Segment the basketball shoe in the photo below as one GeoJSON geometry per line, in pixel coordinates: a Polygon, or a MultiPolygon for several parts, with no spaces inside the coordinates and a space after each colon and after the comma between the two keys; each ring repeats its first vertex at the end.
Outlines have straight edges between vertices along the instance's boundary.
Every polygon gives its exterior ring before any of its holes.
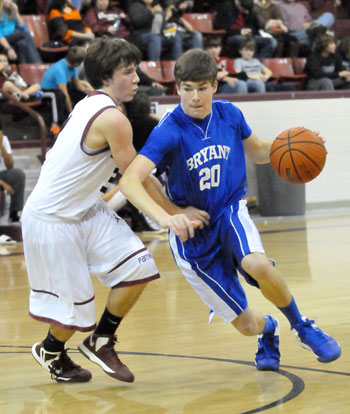
{"type": "Polygon", "coordinates": [[[98,335],[93,333],[77,346],[82,354],[93,362],[99,365],[108,375],[121,381],[130,382],[134,382],[134,376],[130,371],[126,365],[121,362],[114,348],[114,344],[118,341],[115,335],[98,335]]]}
{"type": "Polygon", "coordinates": [[[84,382],[89,381],[92,377],[91,372],[74,363],[68,355],[66,349],[60,352],[50,352],[45,350],[44,347],[43,342],[38,342],[32,346],[32,354],[35,360],[43,367],[50,372],[52,379],[58,382],[84,382]]]}
{"type": "Polygon", "coordinates": [[[279,337],[280,331],[279,324],[278,320],[270,316],[268,316],[274,323],[274,330],[271,332],[258,335],[258,348],[256,352],[255,359],[255,364],[257,369],[261,371],[265,371],[269,370],[274,371],[279,369],[280,362],[279,341],[279,337]]]}
{"type": "Polygon", "coordinates": [[[312,351],[320,362],[327,363],[335,360],[340,357],[341,353],[341,348],[337,341],[333,338],[325,333],[315,325],[313,320],[310,320],[304,316],[302,316],[302,322],[291,327],[293,332],[296,336],[301,346],[304,348],[312,351]]]}

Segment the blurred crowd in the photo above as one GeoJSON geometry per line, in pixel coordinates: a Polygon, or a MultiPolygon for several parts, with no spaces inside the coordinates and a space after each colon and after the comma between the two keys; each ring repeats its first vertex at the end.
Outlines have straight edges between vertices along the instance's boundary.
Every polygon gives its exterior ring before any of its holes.
{"type": "MultiPolygon", "coordinates": [[[[141,50],[144,61],[138,72],[140,79],[139,92],[133,103],[122,109],[132,122],[136,139],[141,143],[156,124],[157,117],[151,114],[150,97],[176,93],[173,79],[164,77],[165,62],[175,62],[184,51],[193,48],[206,49],[215,59],[218,66],[218,94],[239,94],[292,91],[297,89],[318,90],[350,89],[350,0],[214,0],[209,1],[181,0],[0,0],[0,105],[2,95],[7,93],[26,104],[47,100],[52,109],[48,129],[53,137],[59,132],[64,121],[76,103],[93,90],[85,78],[83,62],[89,44],[97,37],[104,36],[122,38],[134,44],[141,50]],[[28,18],[42,18],[50,37],[41,45],[29,23],[28,18]],[[298,63],[298,75],[288,81],[279,73],[276,58],[281,65],[298,63]],[[27,64],[45,68],[39,80],[24,79],[24,69],[27,64]],[[340,18],[344,21],[345,33],[334,31],[340,18]]],[[[113,193],[107,198],[116,201],[113,193]]],[[[294,65],[290,71],[296,71],[294,65]]]]}

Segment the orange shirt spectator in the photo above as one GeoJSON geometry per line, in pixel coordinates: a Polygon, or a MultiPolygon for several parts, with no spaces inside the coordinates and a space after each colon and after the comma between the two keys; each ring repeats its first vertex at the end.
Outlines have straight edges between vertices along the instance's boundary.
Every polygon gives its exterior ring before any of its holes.
{"type": "Polygon", "coordinates": [[[52,40],[59,40],[67,44],[84,39],[87,40],[91,40],[94,38],[94,34],[90,28],[83,21],[79,11],[67,0],[52,0],[50,4],[49,15],[49,24],[52,40]]]}

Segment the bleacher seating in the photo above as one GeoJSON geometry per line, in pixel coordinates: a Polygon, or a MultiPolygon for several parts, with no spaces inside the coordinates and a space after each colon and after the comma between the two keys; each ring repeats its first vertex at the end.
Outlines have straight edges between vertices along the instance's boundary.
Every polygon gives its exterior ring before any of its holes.
{"type": "Polygon", "coordinates": [[[22,17],[26,25],[27,29],[31,34],[33,36],[35,45],[38,49],[41,55],[42,59],[46,62],[53,62],[61,58],[65,55],[68,50],[68,46],[58,47],[48,47],[43,45],[50,41],[48,28],[46,18],[46,16],[42,15],[23,15],[22,17]]]}
{"type": "Polygon", "coordinates": [[[184,19],[190,23],[195,31],[198,31],[205,35],[223,35],[227,32],[224,30],[213,30],[213,21],[214,15],[211,13],[185,13],[183,16],[184,19]]]}
{"type": "Polygon", "coordinates": [[[171,83],[175,82],[174,71],[174,69],[176,61],[162,61],[161,63],[163,75],[163,82],[167,83],[171,83]]]}
{"type": "Polygon", "coordinates": [[[174,71],[175,61],[169,61],[163,60],[165,61],[141,61],[140,66],[141,70],[156,81],[162,84],[168,88],[168,94],[174,94],[175,90],[174,86],[175,84],[174,71]]]}
{"type": "Polygon", "coordinates": [[[272,71],[274,80],[277,82],[294,85],[298,90],[302,89],[306,78],[306,74],[300,73],[296,74],[294,70],[293,62],[292,58],[260,58],[261,62],[268,68],[272,71]]]}
{"type": "Polygon", "coordinates": [[[44,73],[48,68],[52,64],[48,63],[42,63],[44,64],[36,63],[29,63],[25,64],[19,64],[18,67],[19,73],[29,86],[30,85],[37,83],[41,83],[40,82],[44,73]]]}
{"type": "Polygon", "coordinates": [[[306,62],[306,58],[304,57],[296,57],[292,59],[294,72],[296,74],[302,74],[304,73],[304,69],[306,62]]]}
{"type": "Polygon", "coordinates": [[[163,81],[163,74],[161,65],[161,61],[141,61],[140,66],[141,70],[147,74],[150,77],[161,84],[163,81]]]}

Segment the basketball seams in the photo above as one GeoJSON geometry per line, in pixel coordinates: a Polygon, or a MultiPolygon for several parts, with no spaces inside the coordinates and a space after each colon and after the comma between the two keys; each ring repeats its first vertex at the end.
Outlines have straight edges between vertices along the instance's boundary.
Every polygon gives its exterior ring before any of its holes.
{"type": "Polygon", "coordinates": [[[301,154],[306,158],[313,164],[314,164],[314,165],[319,171],[320,172],[322,171],[323,167],[322,168],[307,154],[302,150],[296,149],[294,149],[292,150],[301,154]]]}
{"type": "Polygon", "coordinates": [[[296,164],[294,160],[293,154],[291,150],[289,150],[289,153],[292,165],[296,174],[298,178],[301,183],[303,182],[303,179],[302,179],[296,166],[296,164]]]}
{"type": "Polygon", "coordinates": [[[294,141],[290,143],[291,144],[287,143],[282,144],[275,148],[270,152],[270,156],[274,154],[277,150],[282,148],[286,146],[290,147],[291,151],[292,150],[296,150],[292,147],[291,146],[294,144],[312,144],[317,146],[321,148],[321,149],[325,148],[323,144],[319,142],[309,141],[294,141]]]}
{"type": "Polygon", "coordinates": [[[322,141],[314,132],[303,127],[297,127],[282,132],[274,141],[271,146],[270,153],[270,158],[271,166],[279,176],[288,182],[297,184],[308,182],[317,177],[322,170],[325,164],[327,152],[322,141]]]}
{"type": "MultiPolygon", "coordinates": [[[[305,132],[309,132],[310,131],[306,129],[302,129],[302,130],[298,132],[293,135],[290,135],[290,131],[292,130],[288,130],[283,132],[276,137],[276,140],[288,140],[292,138],[294,138],[301,134],[305,132]],[[280,136],[285,132],[289,133],[288,134],[286,137],[280,136]]],[[[295,129],[299,129],[297,128],[292,128],[295,129]]],[[[315,137],[317,136],[314,133],[315,137]]]]}
{"type": "Polygon", "coordinates": [[[290,151],[288,150],[287,150],[282,154],[280,156],[278,166],[278,174],[281,174],[281,164],[285,155],[290,151]]]}

